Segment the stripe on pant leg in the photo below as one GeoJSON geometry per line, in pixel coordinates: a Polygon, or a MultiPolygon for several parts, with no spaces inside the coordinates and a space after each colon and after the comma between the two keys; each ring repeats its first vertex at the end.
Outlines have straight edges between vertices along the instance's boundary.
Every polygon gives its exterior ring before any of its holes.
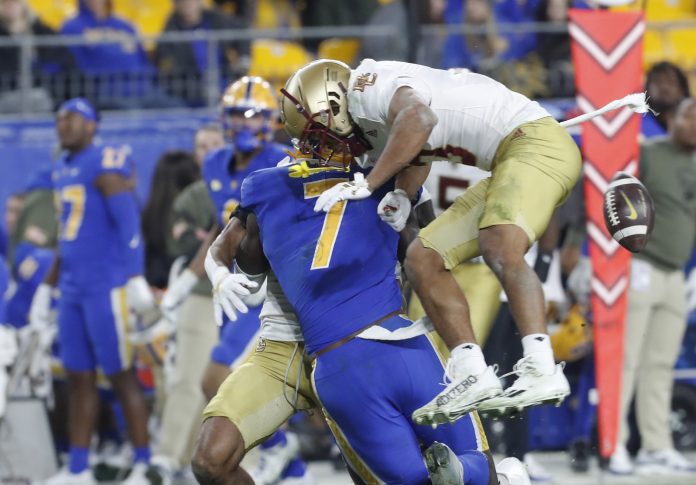
{"type": "Polygon", "coordinates": [[[114,319],[118,341],[119,356],[121,361],[121,366],[122,370],[130,368],[132,361],[132,348],[128,338],[129,314],[126,291],[124,287],[111,289],[110,298],[111,296],[111,308],[114,319]]]}
{"type": "MultiPolygon", "coordinates": [[[[339,447],[344,457],[353,471],[359,475],[366,485],[379,485],[384,484],[362,459],[359,455],[352,447],[347,439],[337,424],[330,415],[322,403],[316,388],[316,384],[314,378],[314,369],[311,374],[311,383],[319,405],[327,423],[334,436],[339,447]]],[[[368,429],[364,432],[370,432],[368,429]]]]}

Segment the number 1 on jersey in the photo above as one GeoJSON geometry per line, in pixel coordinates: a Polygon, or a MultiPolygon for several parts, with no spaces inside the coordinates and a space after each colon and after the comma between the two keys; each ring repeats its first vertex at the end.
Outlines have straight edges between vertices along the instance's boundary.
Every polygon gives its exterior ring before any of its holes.
{"type": "MultiPolygon", "coordinates": [[[[340,201],[333,206],[326,214],[320,235],[318,240],[310,270],[325,269],[330,265],[331,258],[345,210],[347,201],[340,201]]],[[[324,191],[339,183],[347,182],[348,178],[333,178],[312,182],[304,183],[304,198],[309,199],[316,198],[324,191]]]]}

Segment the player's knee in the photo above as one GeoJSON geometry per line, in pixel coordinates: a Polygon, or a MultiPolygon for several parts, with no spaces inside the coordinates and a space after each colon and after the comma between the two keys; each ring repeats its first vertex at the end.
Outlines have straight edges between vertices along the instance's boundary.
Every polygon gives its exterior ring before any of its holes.
{"type": "Polygon", "coordinates": [[[424,247],[419,239],[415,239],[409,246],[404,264],[404,267],[409,281],[416,285],[423,280],[427,279],[428,275],[440,271],[445,271],[444,262],[441,256],[434,250],[424,247]]]}
{"type": "Polygon", "coordinates": [[[199,483],[206,485],[212,485],[222,483],[238,468],[244,453],[244,442],[238,428],[225,417],[211,417],[203,422],[192,460],[192,469],[199,483]]]}
{"type": "Polygon", "coordinates": [[[528,245],[526,234],[516,234],[510,231],[506,231],[501,234],[490,234],[485,237],[480,237],[479,243],[482,257],[486,263],[496,275],[499,279],[504,275],[505,271],[520,264],[526,264],[524,258],[528,245]]]}

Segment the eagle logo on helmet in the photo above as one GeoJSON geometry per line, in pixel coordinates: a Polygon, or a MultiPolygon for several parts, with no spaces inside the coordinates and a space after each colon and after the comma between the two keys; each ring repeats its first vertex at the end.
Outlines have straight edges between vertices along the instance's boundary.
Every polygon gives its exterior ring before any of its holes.
{"type": "Polygon", "coordinates": [[[296,146],[302,155],[316,159],[323,163],[338,162],[349,165],[354,157],[358,157],[371,147],[362,135],[349,114],[347,92],[351,74],[349,66],[339,61],[326,59],[320,59],[303,67],[290,77],[281,92],[281,105],[280,109],[281,119],[287,132],[296,142],[296,146]]]}
{"type": "Polygon", "coordinates": [[[244,153],[251,153],[258,149],[265,143],[271,139],[272,131],[272,122],[277,117],[278,109],[278,101],[269,83],[260,77],[254,76],[245,76],[231,84],[226,88],[221,98],[220,107],[222,122],[227,141],[234,144],[238,151],[244,153]]]}

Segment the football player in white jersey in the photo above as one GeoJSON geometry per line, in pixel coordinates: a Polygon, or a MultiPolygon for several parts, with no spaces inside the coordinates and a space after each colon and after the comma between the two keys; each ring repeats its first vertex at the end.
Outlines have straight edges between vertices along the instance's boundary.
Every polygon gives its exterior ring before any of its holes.
{"type": "Polygon", "coordinates": [[[455,200],[454,204],[427,227],[409,247],[405,270],[435,327],[452,350],[447,372],[450,384],[429,403],[414,412],[413,419],[421,424],[437,424],[454,420],[474,409],[501,411],[565,399],[570,389],[561,367],[556,365],[545,324],[543,291],[538,277],[524,260],[524,254],[546,228],[556,206],[562,203],[580,176],[581,160],[578,148],[565,130],[538,104],[483,75],[471,73],[453,73],[413,64],[367,59],[354,70],[337,61],[318,60],[302,68],[290,78],[282,91],[281,117],[289,134],[297,139],[298,148],[307,155],[327,159],[338,154],[355,157],[361,165],[374,167],[366,178],[334,186],[319,197],[315,210],[329,210],[337,201],[363,199],[397,174],[397,191],[387,195],[392,214],[407,210],[414,193],[427,177],[428,161],[447,160],[490,170],[492,176],[481,181],[455,200]],[[454,267],[481,254],[510,298],[510,308],[523,338],[524,358],[516,365],[517,380],[504,392],[492,366],[488,367],[472,330],[467,300],[450,272],[454,267]]]}

